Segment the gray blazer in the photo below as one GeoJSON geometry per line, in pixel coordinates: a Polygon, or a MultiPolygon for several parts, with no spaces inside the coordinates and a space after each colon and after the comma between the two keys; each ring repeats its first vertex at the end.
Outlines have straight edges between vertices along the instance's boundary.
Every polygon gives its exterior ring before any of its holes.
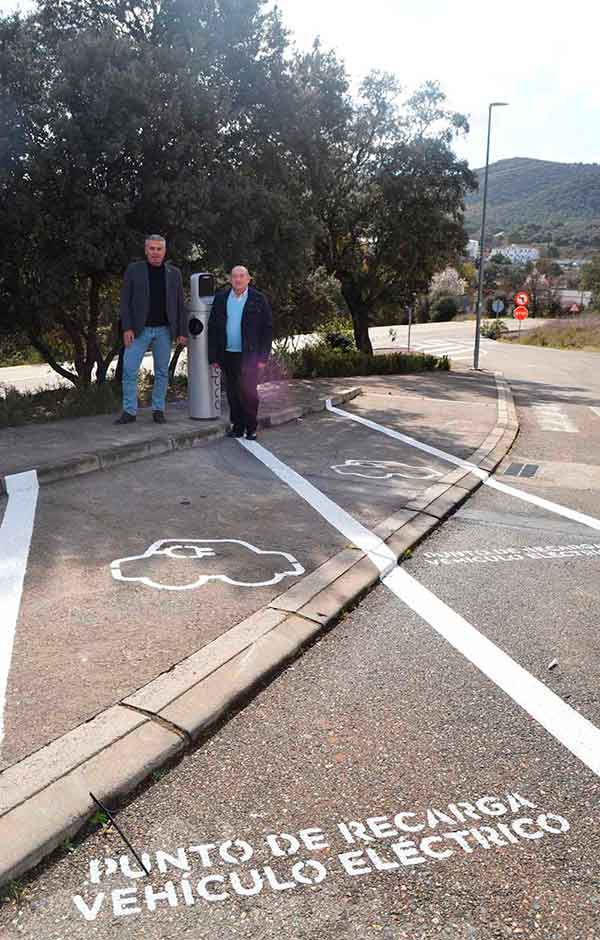
{"type": "MultiPolygon", "coordinates": [[[[147,261],[129,263],[126,270],[121,294],[120,311],[122,331],[133,330],[136,337],[142,332],[145,327],[150,308],[150,293],[147,261]]],[[[181,273],[178,268],[166,263],[165,268],[166,300],[166,311],[172,339],[178,336],[187,336],[188,330],[181,273]]]]}

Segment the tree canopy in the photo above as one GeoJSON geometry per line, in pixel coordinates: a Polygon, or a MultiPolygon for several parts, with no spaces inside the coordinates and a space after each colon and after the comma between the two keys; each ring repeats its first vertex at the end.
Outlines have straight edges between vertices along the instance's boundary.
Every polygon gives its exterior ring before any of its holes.
{"type": "Polygon", "coordinates": [[[254,0],[43,0],[33,14],[0,17],[0,201],[4,245],[0,265],[0,332],[20,332],[56,370],[79,385],[102,379],[119,345],[116,316],[120,278],[128,261],[142,256],[144,235],[158,231],[167,238],[170,257],[188,273],[193,267],[222,273],[235,263],[245,263],[288,319],[294,297],[307,313],[314,296],[329,310],[333,293],[327,278],[336,278],[352,316],[358,347],[369,352],[368,324],[428,285],[432,274],[454,258],[464,245],[463,198],[476,180],[451,149],[455,135],[468,129],[464,116],[448,111],[440,88],[431,82],[403,101],[395,79],[375,73],[366,80],[356,101],[350,97],[344,64],[317,43],[308,54],[296,52],[276,10],[254,0]]]}

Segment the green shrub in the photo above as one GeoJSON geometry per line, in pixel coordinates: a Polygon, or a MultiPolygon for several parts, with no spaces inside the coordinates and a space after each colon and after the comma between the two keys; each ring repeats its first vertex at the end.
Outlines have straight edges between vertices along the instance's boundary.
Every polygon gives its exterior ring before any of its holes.
{"type": "MultiPolygon", "coordinates": [[[[449,370],[449,358],[422,354],[391,353],[371,356],[355,349],[332,348],[322,343],[291,352],[279,349],[270,358],[260,377],[260,382],[279,381],[287,379],[326,377],[331,378],[374,375],[395,375],[436,369],[449,370]]],[[[14,388],[0,389],[0,427],[16,426],[32,422],[43,422],[57,419],[116,413],[121,407],[121,384],[112,380],[101,385],[94,384],[86,388],[77,388],[72,385],[23,393],[14,388]]],[[[170,383],[168,401],[185,398],[187,393],[187,376],[179,375],[170,383]]],[[[151,375],[142,369],[138,388],[140,405],[149,404],[152,382],[151,375]]]]}
{"type": "Polygon", "coordinates": [[[455,297],[451,295],[441,295],[434,300],[431,305],[431,322],[446,322],[452,320],[460,310],[459,306],[455,297]]]}
{"type": "Polygon", "coordinates": [[[323,346],[309,346],[295,352],[290,357],[291,376],[295,378],[342,377],[369,375],[400,374],[435,369],[449,370],[449,362],[447,357],[436,357],[432,355],[395,353],[371,356],[358,350],[327,349],[323,346]]]}
{"type": "Polygon", "coordinates": [[[499,339],[500,336],[508,331],[508,326],[501,320],[494,319],[496,320],[484,320],[481,325],[480,329],[481,335],[487,338],[495,340],[499,339]]]}
{"type": "Polygon", "coordinates": [[[94,384],[86,388],[78,388],[71,385],[48,389],[43,389],[36,392],[21,392],[11,386],[0,391],[0,427],[17,426],[32,422],[41,422],[65,418],[71,418],[101,414],[109,414],[118,410],[121,402],[121,385],[112,381],[99,385],[94,384]]]}
{"type": "Polygon", "coordinates": [[[355,348],[354,338],[346,333],[338,331],[330,331],[324,334],[325,343],[329,348],[334,349],[349,350],[355,348]]]}

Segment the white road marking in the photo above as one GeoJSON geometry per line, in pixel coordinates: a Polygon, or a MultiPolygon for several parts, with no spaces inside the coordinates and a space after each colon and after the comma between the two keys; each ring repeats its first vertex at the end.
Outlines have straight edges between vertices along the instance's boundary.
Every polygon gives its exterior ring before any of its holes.
{"type": "Polygon", "coordinates": [[[32,535],[38,495],[38,483],[36,471],[23,472],[5,477],[8,500],[0,530],[0,746],[4,736],[4,715],[7,686],[15,634],[32,535]]]}
{"type": "Polygon", "coordinates": [[[442,475],[439,471],[427,466],[414,465],[395,461],[372,460],[366,459],[347,459],[344,464],[332,465],[331,469],[340,475],[361,477],[366,479],[387,481],[395,477],[420,480],[428,480],[442,475]]]}
{"type": "Polygon", "coordinates": [[[237,587],[259,587],[277,584],[286,576],[297,577],[305,572],[304,568],[290,553],[273,550],[263,550],[246,541],[235,539],[190,539],[162,539],[155,542],[142,554],[114,560],[109,566],[114,580],[132,583],[140,583],[159,590],[172,591],[194,590],[212,581],[220,581],[237,587]],[[236,579],[223,572],[214,574],[196,574],[191,582],[182,584],[164,584],[145,574],[130,576],[123,574],[122,566],[134,562],[159,557],[187,563],[186,571],[192,568],[200,567],[205,559],[219,558],[219,546],[231,544],[240,545],[255,555],[282,558],[291,566],[282,571],[274,571],[270,579],[266,580],[249,582],[236,579]]]}
{"type": "Polygon", "coordinates": [[[475,666],[591,770],[600,777],[600,730],[566,703],[549,688],[533,676],[413,577],[397,566],[395,556],[384,542],[260,444],[240,439],[239,443],[303,498],[333,526],[368,556],[379,571],[381,582],[469,661],[475,666]]]}
{"type": "Polygon", "coordinates": [[[567,433],[578,433],[578,428],[568,416],[564,414],[559,404],[548,404],[533,404],[531,408],[541,430],[550,431],[555,431],[567,433]]]}
{"type": "Polygon", "coordinates": [[[240,445],[250,452],[315,509],[332,525],[366,554],[382,575],[388,572],[396,565],[396,557],[389,547],[377,536],[365,527],[294,470],[280,460],[258,442],[238,439],[240,445]]]}
{"type": "Polygon", "coordinates": [[[598,416],[600,416],[600,408],[592,406],[590,406],[590,410],[595,414],[598,416]]]}
{"type": "Polygon", "coordinates": [[[453,647],[474,665],[594,773],[600,777],[600,730],[526,670],[463,618],[400,567],[396,568],[381,580],[399,599],[413,610],[453,647]]]}
{"type": "Polygon", "coordinates": [[[444,565],[501,563],[512,562],[519,560],[543,560],[579,558],[600,558],[600,543],[556,544],[489,549],[458,550],[439,552],[424,552],[423,557],[428,564],[436,566],[444,565]]]}
{"type": "MultiPolygon", "coordinates": [[[[451,342],[435,341],[417,342],[412,344],[416,350],[429,354],[438,356],[442,356],[446,355],[452,359],[461,360],[467,360],[472,358],[473,353],[472,346],[467,343],[460,344],[451,342]]],[[[483,356],[487,355],[487,351],[482,347],[480,347],[480,352],[483,356]]]]}
{"type": "Polygon", "coordinates": [[[481,479],[484,484],[499,491],[581,524],[600,531],[600,519],[585,514],[500,482],[490,476],[488,472],[481,469],[476,465],[432,446],[423,443],[409,436],[386,427],[363,417],[347,412],[333,405],[328,398],[326,405],[328,410],[343,417],[357,422],[386,435],[462,468],[466,469],[481,479]]]}

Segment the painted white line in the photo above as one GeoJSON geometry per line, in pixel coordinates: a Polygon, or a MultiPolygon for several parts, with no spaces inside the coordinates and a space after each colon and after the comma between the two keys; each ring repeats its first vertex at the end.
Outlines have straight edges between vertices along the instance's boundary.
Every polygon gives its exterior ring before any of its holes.
{"type": "Polygon", "coordinates": [[[486,485],[501,492],[578,523],[600,531],[600,519],[585,514],[500,482],[490,476],[488,472],[482,470],[474,464],[439,449],[423,443],[409,436],[393,430],[363,417],[347,412],[333,405],[328,398],[326,405],[328,410],[343,417],[354,421],[425,452],[460,467],[468,470],[480,479],[486,485]]]}
{"type": "Polygon", "coordinates": [[[600,777],[600,730],[566,703],[549,688],[533,676],[425,587],[397,566],[391,573],[381,580],[399,599],[413,610],[452,646],[474,665],[594,773],[600,777]]]}
{"type": "Polygon", "coordinates": [[[0,745],[4,736],[4,716],[6,693],[14,640],[35,517],[38,494],[38,484],[36,471],[28,471],[5,477],[8,500],[0,530],[0,745]]]}
{"type": "Polygon", "coordinates": [[[380,572],[381,582],[469,661],[475,666],[591,770],[600,777],[600,730],[577,712],[431,592],[410,575],[398,567],[388,546],[316,488],[260,444],[239,439],[239,443],[293,489],[333,526],[369,556],[380,572]]]}
{"type": "Polygon", "coordinates": [[[595,414],[598,416],[600,416],[600,408],[592,406],[590,406],[590,410],[595,414]]]}
{"type": "Polygon", "coordinates": [[[486,471],[482,471],[475,465],[463,459],[447,453],[433,446],[422,443],[411,437],[358,415],[347,412],[333,405],[330,399],[326,400],[326,409],[340,416],[354,421],[381,433],[435,456],[475,473],[480,479],[485,480],[489,475],[486,471]]]}
{"type": "Polygon", "coordinates": [[[358,547],[369,557],[381,574],[385,574],[396,565],[396,557],[389,547],[377,536],[361,524],[299,474],[277,458],[258,442],[238,439],[241,446],[250,452],[325,518],[333,526],[358,547]]]}

